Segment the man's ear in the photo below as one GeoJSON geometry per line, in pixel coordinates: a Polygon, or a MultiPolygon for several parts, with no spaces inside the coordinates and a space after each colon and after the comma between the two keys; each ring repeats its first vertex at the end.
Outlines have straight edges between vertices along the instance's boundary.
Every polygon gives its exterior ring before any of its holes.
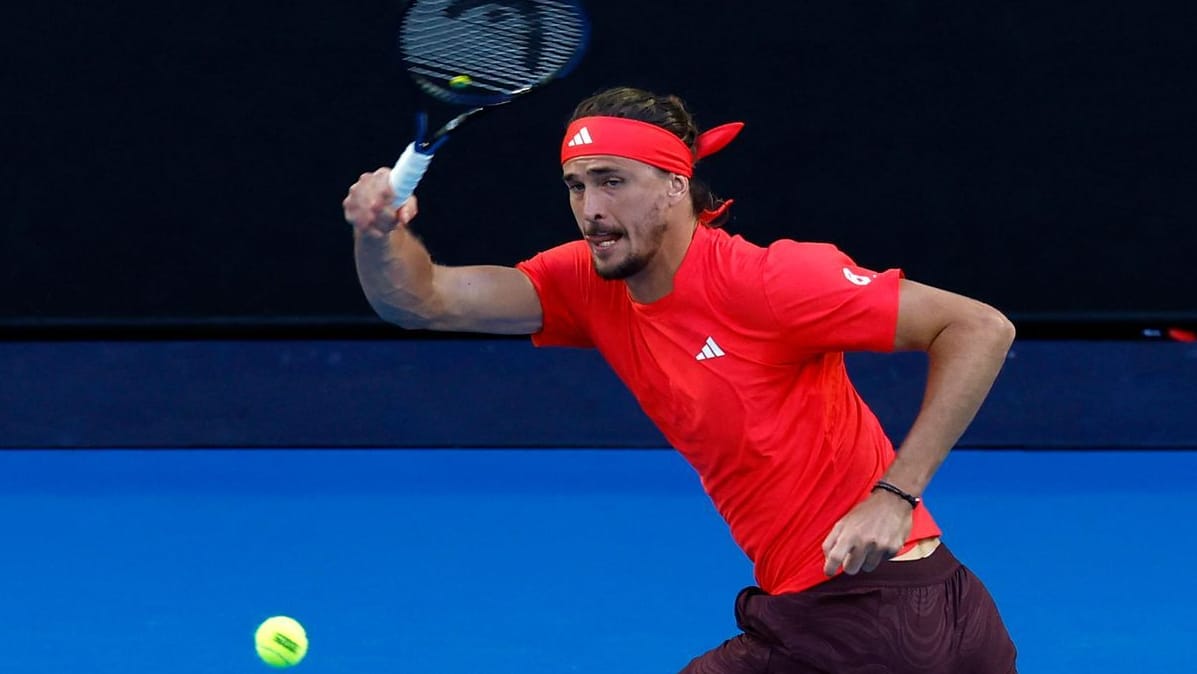
{"type": "Polygon", "coordinates": [[[690,179],[685,176],[678,174],[671,174],[669,188],[667,194],[674,203],[689,198],[690,184],[690,179]]]}

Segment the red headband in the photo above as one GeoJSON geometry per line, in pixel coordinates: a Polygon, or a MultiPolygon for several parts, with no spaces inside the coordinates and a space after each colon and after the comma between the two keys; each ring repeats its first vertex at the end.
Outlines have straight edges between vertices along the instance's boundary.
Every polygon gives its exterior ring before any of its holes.
{"type": "MultiPolygon", "coordinates": [[[[699,135],[696,153],[691,153],[690,148],[678,137],[671,132],[656,125],[631,119],[605,116],[592,116],[577,119],[569,125],[561,146],[561,164],[577,157],[599,155],[612,155],[636,160],[672,173],[692,177],[694,162],[719,151],[732,141],[745,125],[739,121],[715,127],[699,135]]],[[[734,201],[727,199],[715,210],[705,210],[698,214],[699,221],[708,224],[725,213],[734,201]]]]}
{"type": "Polygon", "coordinates": [[[679,137],[657,125],[630,119],[605,116],[591,116],[577,119],[569,125],[561,146],[561,163],[581,156],[610,155],[637,160],[669,172],[692,177],[694,162],[722,149],[734,139],[744,125],[739,122],[725,124],[711,129],[698,136],[696,157],[679,137]]]}

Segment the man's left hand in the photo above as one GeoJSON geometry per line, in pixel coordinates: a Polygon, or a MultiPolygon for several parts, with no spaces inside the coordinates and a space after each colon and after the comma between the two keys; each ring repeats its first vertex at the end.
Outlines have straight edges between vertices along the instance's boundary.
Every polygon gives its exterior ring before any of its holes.
{"type": "Polygon", "coordinates": [[[868,572],[877,568],[880,564],[896,555],[905,543],[912,526],[912,510],[909,504],[889,493],[878,491],[859,504],[836,524],[822,545],[826,561],[824,571],[830,577],[842,566],[845,573],[852,575],[862,570],[868,572]]]}

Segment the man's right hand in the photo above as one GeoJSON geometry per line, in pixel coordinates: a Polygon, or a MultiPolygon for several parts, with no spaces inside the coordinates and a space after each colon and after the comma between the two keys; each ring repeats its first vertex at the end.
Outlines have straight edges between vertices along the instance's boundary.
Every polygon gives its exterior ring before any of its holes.
{"type": "Polygon", "coordinates": [[[384,167],[370,173],[363,173],[349,189],[348,194],[342,203],[346,221],[352,225],[360,236],[376,239],[385,239],[396,227],[406,227],[418,214],[418,205],[415,195],[411,196],[397,208],[393,205],[394,193],[389,183],[390,168],[384,167]]]}

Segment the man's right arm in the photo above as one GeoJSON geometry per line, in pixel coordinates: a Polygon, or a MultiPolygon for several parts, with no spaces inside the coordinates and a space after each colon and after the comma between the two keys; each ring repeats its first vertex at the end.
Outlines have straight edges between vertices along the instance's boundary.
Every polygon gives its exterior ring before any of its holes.
{"type": "Polygon", "coordinates": [[[414,196],[396,210],[391,204],[393,197],[389,184],[389,169],[384,168],[363,176],[351,188],[343,203],[346,220],[355,227],[355,259],[360,283],[370,304],[383,319],[409,329],[482,332],[502,334],[533,334],[542,327],[542,313],[538,296],[530,280],[516,268],[495,266],[448,267],[434,264],[426,248],[407,227],[419,210],[414,196]]]}

